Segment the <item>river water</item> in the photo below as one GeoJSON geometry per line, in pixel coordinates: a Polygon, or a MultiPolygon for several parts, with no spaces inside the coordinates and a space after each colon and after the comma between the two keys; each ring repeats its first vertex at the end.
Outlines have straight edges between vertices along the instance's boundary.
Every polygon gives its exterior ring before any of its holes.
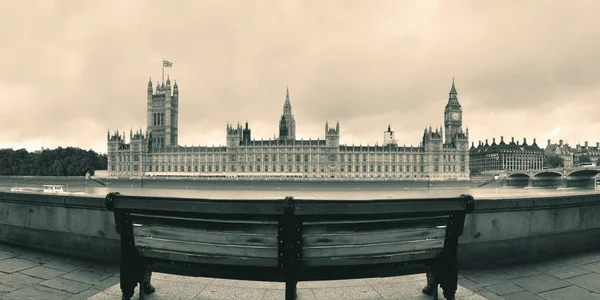
{"type": "Polygon", "coordinates": [[[294,182],[276,181],[268,182],[260,181],[252,182],[200,181],[171,180],[157,181],[122,180],[109,182],[107,186],[102,186],[94,182],[77,179],[39,179],[29,180],[10,178],[0,178],[0,191],[9,191],[13,187],[34,187],[41,188],[41,184],[60,184],[64,186],[66,191],[78,192],[83,191],[86,195],[102,197],[111,192],[118,192],[129,195],[164,196],[164,197],[249,199],[282,198],[289,196],[296,198],[308,198],[341,200],[350,199],[426,198],[455,197],[464,194],[471,194],[477,199],[515,198],[597,193],[594,189],[521,188],[511,187],[472,187],[467,183],[458,184],[430,185],[422,182],[418,183],[402,182],[294,182]]]}

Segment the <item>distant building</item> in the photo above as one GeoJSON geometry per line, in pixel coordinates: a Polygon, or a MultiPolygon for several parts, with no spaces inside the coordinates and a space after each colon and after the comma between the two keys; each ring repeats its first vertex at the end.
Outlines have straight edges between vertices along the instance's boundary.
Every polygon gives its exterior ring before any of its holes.
{"type": "Polygon", "coordinates": [[[165,84],[157,84],[155,91],[152,82],[148,81],[147,98],[147,128],[145,133],[140,129],[135,132],[130,131],[128,144],[123,132],[108,133],[108,176],[125,177],[155,176],[190,177],[235,177],[239,178],[292,177],[315,178],[398,178],[469,179],[468,130],[462,131],[462,108],[458,101],[454,80],[444,112],[444,130],[430,127],[424,131],[422,142],[419,146],[399,146],[389,125],[384,135],[383,146],[373,145],[340,145],[340,124],[336,122],[335,126],[330,126],[326,121],[323,139],[297,139],[294,117],[288,89],[279,123],[279,137],[267,140],[252,139],[249,124],[226,124],[226,146],[201,146],[183,147],[178,145],[178,109],[179,93],[177,83],[171,88],[168,78],[165,84]]]}
{"type": "Polygon", "coordinates": [[[584,157],[588,157],[590,163],[596,163],[600,157],[600,143],[597,142],[595,147],[593,146],[588,146],[588,142],[585,141],[583,146],[578,144],[574,150],[573,148],[573,165],[578,166],[582,163],[581,158],[584,157]]]}
{"type": "Polygon", "coordinates": [[[544,153],[546,158],[554,155],[559,157],[563,159],[564,167],[569,168],[574,167],[573,160],[573,156],[574,152],[572,148],[568,144],[564,144],[562,138],[558,144],[552,144],[550,138],[548,141],[548,146],[544,149],[544,153]]]}
{"type": "Polygon", "coordinates": [[[520,146],[518,140],[515,144],[514,137],[509,144],[504,142],[503,137],[500,137],[500,143],[496,144],[495,137],[492,141],[492,144],[488,144],[487,138],[484,145],[481,140],[476,148],[473,143],[469,151],[470,163],[470,168],[472,172],[477,171],[486,173],[500,171],[508,171],[534,169],[540,169],[543,167],[544,155],[544,150],[539,148],[534,137],[532,145],[528,145],[525,138],[520,146]]]}

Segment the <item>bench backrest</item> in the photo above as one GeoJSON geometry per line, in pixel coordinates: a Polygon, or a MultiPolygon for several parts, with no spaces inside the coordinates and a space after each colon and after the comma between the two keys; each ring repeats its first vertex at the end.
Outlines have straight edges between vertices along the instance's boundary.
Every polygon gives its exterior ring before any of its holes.
{"type": "Polygon", "coordinates": [[[465,214],[473,210],[473,197],[465,195],[453,198],[425,199],[356,200],[315,200],[286,198],[279,200],[218,200],[128,196],[109,194],[106,201],[107,207],[115,212],[115,221],[122,237],[122,246],[127,246],[123,239],[128,239],[138,252],[145,257],[190,263],[218,265],[256,267],[269,267],[286,272],[305,272],[307,277],[327,276],[327,272],[310,275],[310,269],[326,269],[330,267],[387,265],[416,261],[424,261],[437,257],[444,248],[448,235],[461,235],[465,214]]]}

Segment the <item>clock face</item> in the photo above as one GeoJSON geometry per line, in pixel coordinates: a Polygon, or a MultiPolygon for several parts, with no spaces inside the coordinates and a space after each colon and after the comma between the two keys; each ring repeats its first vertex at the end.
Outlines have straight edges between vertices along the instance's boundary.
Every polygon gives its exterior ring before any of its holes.
{"type": "Polygon", "coordinates": [[[454,120],[458,120],[459,118],[459,114],[457,113],[452,113],[452,119],[454,120]]]}

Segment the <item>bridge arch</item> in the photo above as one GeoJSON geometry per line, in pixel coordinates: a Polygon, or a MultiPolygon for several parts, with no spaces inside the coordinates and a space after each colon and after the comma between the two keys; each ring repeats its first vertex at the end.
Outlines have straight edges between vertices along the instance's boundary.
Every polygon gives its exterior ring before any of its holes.
{"type": "Polygon", "coordinates": [[[568,177],[591,177],[595,176],[600,173],[600,169],[586,169],[580,170],[582,169],[578,170],[573,170],[568,173],[567,174],[568,177]]]}
{"type": "Polygon", "coordinates": [[[530,178],[529,174],[520,172],[516,173],[508,174],[507,179],[528,179],[530,178]]]}
{"type": "Polygon", "coordinates": [[[561,172],[557,171],[544,170],[533,174],[533,178],[547,178],[562,177],[563,175],[561,172]]]}

